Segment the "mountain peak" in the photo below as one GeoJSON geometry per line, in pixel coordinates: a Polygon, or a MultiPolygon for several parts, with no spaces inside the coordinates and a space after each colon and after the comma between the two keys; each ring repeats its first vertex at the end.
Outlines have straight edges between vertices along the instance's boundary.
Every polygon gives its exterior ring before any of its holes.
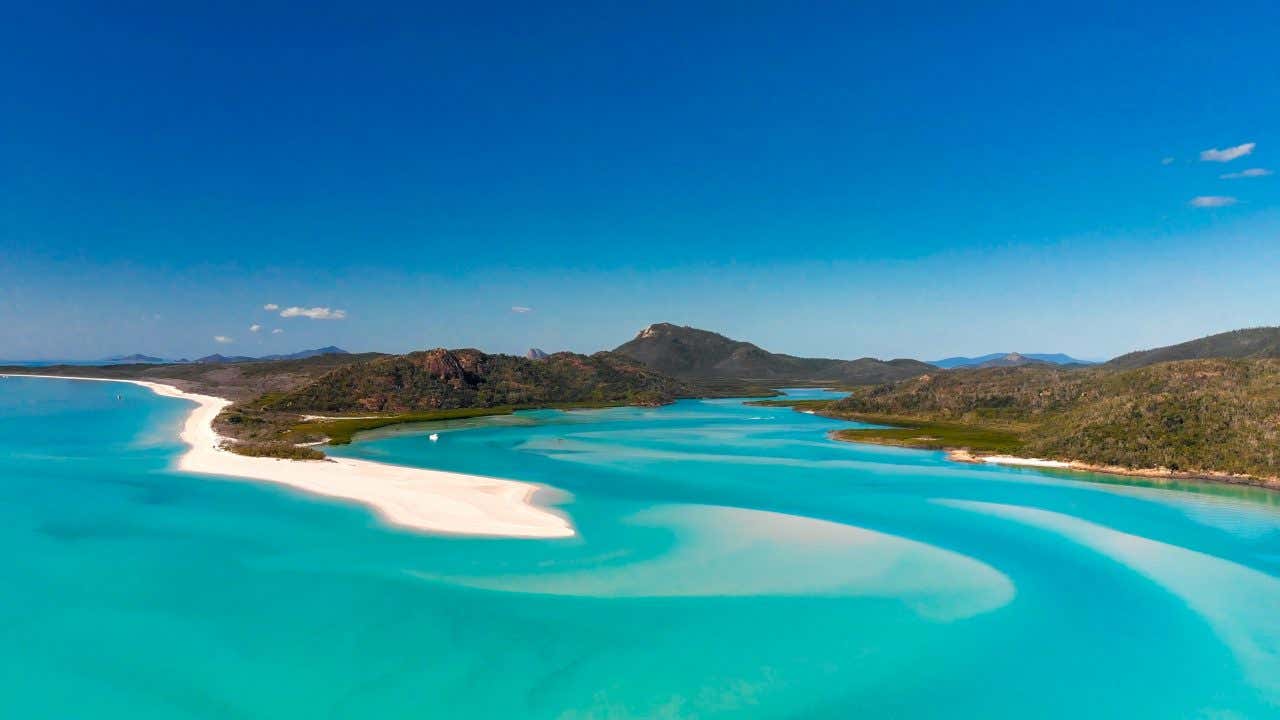
{"type": "Polygon", "coordinates": [[[871,357],[850,361],[820,358],[804,358],[770,352],[750,342],[735,340],[715,332],[667,323],[656,323],[641,330],[634,339],[618,347],[615,352],[628,356],[659,372],[684,378],[727,378],[756,380],[772,383],[818,383],[823,382],[857,384],[886,382],[914,376],[931,368],[927,364],[908,360],[885,362],[871,357]]]}
{"type": "Polygon", "coordinates": [[[658,337],[676,335],[696,335],[724,337],[716,333],[687,326],[681,326],[665,322],[648,325],[637,334],[636,339],[650,339],[658,337]]]}
{"type": "Polygon", "coordinates": [[[164,363],[165,359],[140,353],[134,353],[134,354],[122,356],[113,356],[105,359],[109,362],[139,364],[151,364],[164,363]]]}

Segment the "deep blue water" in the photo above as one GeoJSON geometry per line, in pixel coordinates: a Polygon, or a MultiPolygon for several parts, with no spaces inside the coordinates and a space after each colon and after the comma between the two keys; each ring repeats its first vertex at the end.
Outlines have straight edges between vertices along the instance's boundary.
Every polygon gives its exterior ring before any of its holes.
{"type": "Polygon", "coordinates": [[[30,718],[349,718],[1208,718],[1280,716],[1280,516],[1276,493],[1184,482],[1174,489],[1096,476],[950,464],[934,453],[836,443],[825,436],[841,422],[733,401],[686,401],[664,408],[522,413],[517,416],[385,430],[333,451],[344,455],[540,482],[552,488],[540,497],[571,518],[581,534],[570,540],[471,539],[420,535],[383,527],[367,510],[251,482],[191,476],[170,470],[186,405],[126,384],[0,379],[0,542],[9,550],[0,585],[0,716],[30,718]]]}

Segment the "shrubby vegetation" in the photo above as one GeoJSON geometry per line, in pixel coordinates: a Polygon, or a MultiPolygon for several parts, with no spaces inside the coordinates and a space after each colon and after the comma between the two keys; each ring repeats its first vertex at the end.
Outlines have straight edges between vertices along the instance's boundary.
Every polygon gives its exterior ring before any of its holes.
{"type": "Polygon", "coordinates": [[[273,442],[232,442],[224,444],[224,448],[238,454],[255,457],[268,457],[295,460],[323,460],[326,456],[323,452],[311,447],[301,446],[288,442],[277,441],[273,442]]]}
{"type": "Polygon", "coordinates": [[[1130,369],[1164,362],[1195,359],[1227,358],[1234,359],[1259,358],[1280,358],[1280,327],[1256,327],[1225,332],[1169,346],[1148,350],[1132,352],[1113,359],[1106,364],[1111,368],[1130,369]]]}
{"type": "Polygon", "coordinates": [[[875,422],[934,423],[934,430],[920,424],[909,430],[922,436],[943,435],[938,428],[954,426],[980,432],[970,443],[959,437],[943,446],[1005,452],[1015,443],[1017,454],[1131,468],[1161,467],[1193,473],[1232,473],[1263,477],[1280,477],[1280,359],[1229,360],[1215,359],[1163,363],[1131,370],[1110,368],[1062,369],[1039,366],[939,372],[896,383],[855,389],[848,397],[830,404],[823,412],[836,416],[875,422]],[[999,433],[993,441],[981,433],[999,433]]]}
{"type": "Polygon", "coordinates": [[[888,382],[918,375],[936,368],[921,361],[906,359],[883,361],[873,358],[850,360],[799,357],[770,352],[748,342],[734,340],[717,333],[660,322],[643,330],[634,339],[616,348],[614,352],[636,359],[652,369],[680,378],[697,382],[710,378],[765,381],[773,385],[814,383],[861,384],[888,382]]]}
{"type": "Polygon", "coordinates": [[[405,413],[465,408],[523,407],[570,403],[660,405],[692,392],[686,385],[619,354],[603,352],[588,356],[560,352],[538,360],[506,355],[491,355],[473,349],[455,350],[436,349],[399,356],[390,356],[335,369],[307,385],[256,403],[264,411],[405,413]]]}
{"type": "Polygon", "coordinates": [[[289,429],[289,435],[300,440],[308,438],[328,438],[330,445],[349,444],[356,433],[399,424],[427,422],[509,414],[515,410],[510,407],[498,407],[496,408],[468,408],[400,414],[373,418],[359,418],[324,420],[316,420],[295,425],[289,429]]]}
{"type": "MultiPolygon", "coordinates": [[[[646,368],[634,360],[608,352],[587,356],[561,352],[539,359],[486,354],[479,351],[438,349],[399,356],[381,356],[362,362],[340,366],[308,382],[281,392],[270,392],[228,407],[215,421],[218,432],[251,444],[312,442],[328,439],[331,444],[347,444],[357,432],[398,424],[434,421],[510,413],[518,409],[551,407],[563,409],[625,405],[659,405],[703,391],[646,368]],[[356,415],[307,420],[304,415],[356,415]]],[[[738,385],[712,388],[710,394],[743,390],[738,385]]]]}

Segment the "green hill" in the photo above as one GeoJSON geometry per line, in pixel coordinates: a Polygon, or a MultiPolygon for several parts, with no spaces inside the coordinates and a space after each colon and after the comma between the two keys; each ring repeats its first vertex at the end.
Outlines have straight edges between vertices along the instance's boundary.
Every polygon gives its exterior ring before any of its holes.
{"type": "Polygon", "coordinates": [[[1112,359],[1105,365],[1114,368],[1134,368],[1170,361],[1213,358],[1280,358],[1280,327],[1260,327],[1226,332],[1160,348],[1133,352],[1112,359]]]}
{"type": "Polygon", "coordinates": [[[589,356],[560,352],[538,360],[508,355],[490,355],[474,349],[449,350],[439,349],[385,357],[338,368],[302,387],[258,403],[262,410],[321,413],[344,413],[361,412],[402,413],[444,409],[547,405],[574,403],[657,405],[670,402],[678,396],[692,394],[687,385],[654,371],[625,356],[604,352],[589,356]]]}
{"type": "Polygon", "coordinates": [[[916,447],[962,447],[981,452],[1014,452],[1019,455],[1132,468],[1164,468],[1198,474],[1244,474],[1259,478],[1280,478],[1280,359],[1210,359],[1169,362],[1130,370],[1107,367],[1068,369],[1040,366],[944,371],[892,384],[855,389],[849,396],[823,409],[834,416],[909,426],[911,432],[854,431],[843,434],[846,439],[889,442],[916,447]],[[967,441],[951,441],[961,431],[971,433],[967,441]]]}
{"type": "Polygon", "coordinates": [[[769,352],[749,342],[734,340],[713,332],[660,322],[645,328],[632,340],[616,348],[615,352],[628,356],[657,371],[681,378],[732,378],[777,383],[830,383],[844,385],[881,383],[915,376],[936,368],[920,361],[905,359],[883,361],[872,358],[853,360],[806,358],[769,352]]]}

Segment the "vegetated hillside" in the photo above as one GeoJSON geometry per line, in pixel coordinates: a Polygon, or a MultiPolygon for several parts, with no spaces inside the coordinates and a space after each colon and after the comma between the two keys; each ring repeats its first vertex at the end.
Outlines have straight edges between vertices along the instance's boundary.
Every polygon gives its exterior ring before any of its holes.
{"type": "Polygon", "coordinates": [[[261,361],[226,363],[128,364],[86,367],[67,365],[40,367],[0,367],[0,374],[40,374],[157,381],[176,385],[186,390],[243,401],[266,393],[287,392],[311,381],[338,367],[383,356],[377,353],[359,354],[327,354],[295,360],[261,361]]]}
{"type": "Polygon", "coordinates": [[[657,371],[682,378],[707,378],[718,377],[780,382],[829,382],[843,384],[881,383],[914,376],[936,368],[919,361],[907,359],[883,361],[871,357],[851,361],[832,359],[804,358],[769,352],[751,343],[731,339],[713,332],[659,322],[644,329],[632,340],[618,347],[615,352],[631,357],[657,371]]]}
{"type": "Polygon", "coordinates": [[[1169,346],[1149,350],[1127,353],[1111,360],[1105,365],[1115,368],[1135,368],[1162,362],[1193,359],[1218,358],[1280,358],[1280,327],[1261,327],[1231,331],[1209,336],[1169,346]]]}
{"type": "Polygon", "coordinates": [[[954,424],[1011,433],[1020,441],[1019,455],[1137,468],[1164,468],[1195,473],[1239,473],[1261,478],[1280,477],[1280,360],[1263,359],[1241,360],[1214,359],[1172,362],[1131,370],[1101,368],[1069,369],[1035,366],[941,372],[888,385],[855,389],[852,394],[828,407],[828,412],[843,417],[897,417],[954,424]]]}
{"type": "Polygon", "coordinates": [[[654,371],[625,356],[604,352],[586,356],[561,351],[538,360],[507,355],[490,355],[474,349],[449,350],[437,349],[398,356],[390,356],[340,368],[305,386],[276,397],[265,398],[258,404],[263,410],[297,412],[386,412],[401,413],[440,409],[569,404],[618,404],[659,405],[691,392],[685,384],[654,371]]]}

